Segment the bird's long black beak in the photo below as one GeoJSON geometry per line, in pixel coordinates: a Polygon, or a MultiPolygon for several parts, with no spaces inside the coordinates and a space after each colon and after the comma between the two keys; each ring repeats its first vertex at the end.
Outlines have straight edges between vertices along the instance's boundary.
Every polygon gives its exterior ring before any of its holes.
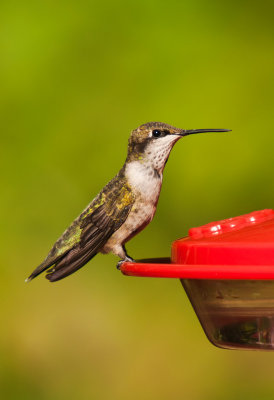
{"type": "Polygon", "coordinates": [[[186,136],[188,135],[200,133],[215,132],[228,132],[232,130],[224,129],[195,129],[193,130],[182,130],[178,135],[182,136],[186,136]]]}

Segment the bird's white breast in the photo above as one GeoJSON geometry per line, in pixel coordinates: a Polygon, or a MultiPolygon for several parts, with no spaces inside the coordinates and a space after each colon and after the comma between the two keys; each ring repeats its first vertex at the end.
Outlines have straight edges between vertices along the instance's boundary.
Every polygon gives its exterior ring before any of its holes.
{"type": "Polygon", "coordinates": [[[126,165],[125,174],[128,182],[135,196],[135,200],[131,210],[127,218],[120,228],[115,232],[104,246],[101,252],[105,253],[112,252],[122,258],[125,258],[124,251],[121,246],[142,229],[151,221],[155,213],[158,200],[161,188],[162,180],[162,174],[160,174],[151,167],[143,165],[138,161],[134,161],[126,165]]]}
{"type": "Polygon", "coordinates": [[[157,172],[153,167],[146,164],[144,164],[140,161],[133,161],[127,165],[125,172],[126,177],[135,195],[139,196],[143,199],[149,203],[157,203],[161,188],[162,182],[162,173],[157,172]]]}

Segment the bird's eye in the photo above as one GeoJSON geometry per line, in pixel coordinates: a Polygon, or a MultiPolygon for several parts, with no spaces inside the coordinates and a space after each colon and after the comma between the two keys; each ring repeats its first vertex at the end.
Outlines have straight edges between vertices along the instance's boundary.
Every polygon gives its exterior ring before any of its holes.
{"type": "Polygon", "coordinates": [[[157,129],[153,130],[152,133],[153,137],[160,137],[161,135],[161,131],[157,129]]]}

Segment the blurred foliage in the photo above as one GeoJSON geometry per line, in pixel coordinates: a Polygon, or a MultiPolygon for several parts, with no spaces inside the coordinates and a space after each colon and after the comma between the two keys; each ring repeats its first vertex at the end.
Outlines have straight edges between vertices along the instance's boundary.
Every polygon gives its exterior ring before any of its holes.
{"type": "Polygon", "coordinates": [[[156,217],[151,225],[128,245],[128,252],[135,258],[169,255],[172,240],[186,234],[190,227],[263,208],[273,207],[274,189],[272,184],[274,135],[273,131],[274,47],[273,2],[194,0],[87,1],[51,1],[44,2],[5,0],[0,2],[0,96],[1,130],[0,162],[2,187],[1,200],[1,265],[0,396],[4,399],[153,399],[224,400],[233,398],[265,400],[273,397],[273,354],[250,352],[234,352],[216,349],[208,342],[179,283],[173,280],[126,278],[116,271],[116,257],[99,255],[86,267],[71,277],[56,284],[50,284],[41,278],[25,286],[24,279],[43,258],[54,241],[120,167],[125,159],[128,133],[141,123],[158,120],[183,128],[231,128],[232,134],[193,135],[178,143],[172,153],[165,172],[164,183],[156,217]]]}

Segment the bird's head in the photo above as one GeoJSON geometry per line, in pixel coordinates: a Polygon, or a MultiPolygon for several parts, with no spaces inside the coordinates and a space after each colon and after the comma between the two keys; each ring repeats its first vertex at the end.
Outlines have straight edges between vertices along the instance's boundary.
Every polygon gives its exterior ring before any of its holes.
{"type": "Polygon", "coordinates": [[[180,129],[170,125],[160,122],[149,122],[138,127],[137,129],[133,130],[129,139],[128,148],[128,154],[127,161],[132,161],[151,162],[156,169],[163,169],[172,148],[177,141],[183,137],[192,134],[206,132],[227,132],[230,130],[222,129],[202,129],[188,130],[180,129]]]}

